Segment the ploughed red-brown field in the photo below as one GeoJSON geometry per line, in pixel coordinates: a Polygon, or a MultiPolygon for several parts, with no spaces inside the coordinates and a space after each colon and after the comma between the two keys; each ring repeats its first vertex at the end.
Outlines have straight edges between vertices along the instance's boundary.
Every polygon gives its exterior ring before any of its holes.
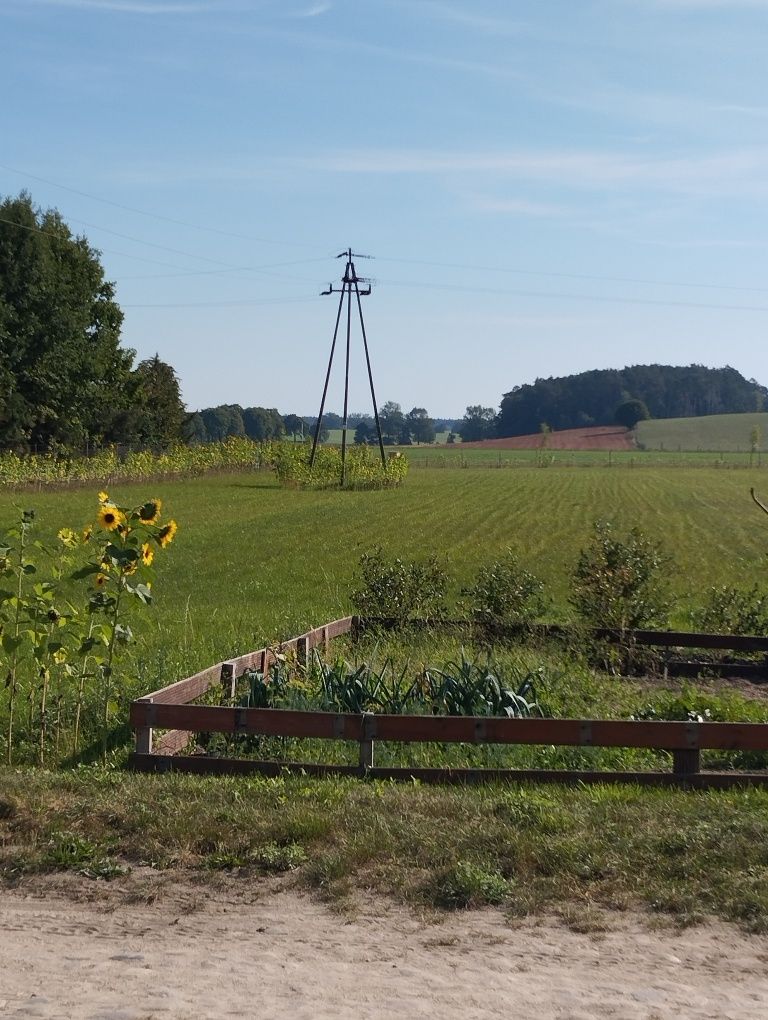
{"type": "Polygon", "coordinates": [[[543,446],[551,450],[630,450],[634,449],[631,431],[622,426],[597,426],[556,431],[547,434],[537,433],[530,435],[508,437],[461,444],[461,448],[468,448],[510,450],[537,449],[543,446]]]}

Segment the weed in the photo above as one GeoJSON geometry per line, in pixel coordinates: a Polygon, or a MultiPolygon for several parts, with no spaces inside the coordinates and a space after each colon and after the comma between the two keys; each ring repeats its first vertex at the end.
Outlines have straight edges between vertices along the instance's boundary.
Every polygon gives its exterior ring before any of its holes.
{"type": "Polygon", "coordinates": [[[425,890],[428,900],[441,907],[448,909],[458,909],[500,904],[509,896],[514,884],[499,872],[467,860],[461,860],[441,870],[429,880],[425,890]]]}

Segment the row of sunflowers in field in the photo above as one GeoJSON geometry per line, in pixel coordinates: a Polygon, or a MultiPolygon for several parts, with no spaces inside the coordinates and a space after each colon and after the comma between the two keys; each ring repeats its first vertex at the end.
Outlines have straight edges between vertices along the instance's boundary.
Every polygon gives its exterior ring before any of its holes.
{"type": "MultiPolygon", "coordinates": [[[[256,442],[244,437],[230,437],[222,441],[188,446],[180,445],[163,452],[142,451],[122,453],[112,447],[87,456],[48,453],[19,455],[13,452],[0,452],[0,486],[23,487],[92,482],[110,485],[119,482],[192,477],[216,471],[243,471],[270,468],[275,471],[281,484],[296,487],[335,487],[341,483],[341,450],[337,447],[319,447],[311,469],[309,445],[276,441],[256,442]]],[[[345,488],[379,488],[395,486],[402,482],[407,471],[407,459],[399,453],[391,453],[384,465],[369,447],[351,447],[346,454],[345,488]]]]}
{"type": "Polygon", "coordinates": [[[11,452],[0,453],[0,486],[21,486],[97,482],[112,484],[116,482],[195,476],[219,470],[223,471],[258,468],[262,463],[261,445],[242,437],[231,437],[220,442],[190,446],[180,445],[164,452],[141,451],[121,453],[114,448],[105,449],[88,456],[50,453],[21,455],[11,452]]]}
{"type": "Polygon", "coordinates": [[[40,764],[67,759],[76,760],[85,745],[98,746],[106,759],[110,732],[123,707],[124,692],[130,687],[132,661],[128,650],[134,638],[130,623],[134,608],[151,604],[155,558],[168,548],[177,533],[177,523],[173,519],[162,521],[162,502],[154,497],[132,507],[117,505],[106,492],[100,492],[94,519],[81,531],[62,527],[52,548],[35,538],[35,511],[23,510],[16,525],[0,537],[0,713],[5,760],[37,760],[40,764]]]}
{"type": "MultiPolygon", "coordinates": [[[[341,485],[342,469],[342,452],[339,446],[322,446],[317,448],[315,459],[312,465],[305,446],[283,443],[273,443],[270,450],[264,451],[265,460],[273,467],[282,485],[299,488],[333,488],[341,485]]],[[[347,448],[344,474],[344,487],[352,489],[379,489],[399,486],[404,480],[408,469],[408,459],[398,451],[391,452],[383,464],[377,451],[371,447],[362,445],[347,448]]]]}

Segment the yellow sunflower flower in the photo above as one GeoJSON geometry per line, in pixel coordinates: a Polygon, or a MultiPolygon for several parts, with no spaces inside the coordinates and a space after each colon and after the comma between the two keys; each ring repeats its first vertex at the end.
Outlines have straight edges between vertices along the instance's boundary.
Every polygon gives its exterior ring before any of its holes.
{"type": "Polygon", "coordinates": [[[122,570],[122,574],[125,576],[130,575],[136,572],[138,565],[138,560],[133,560],[123,565],[122,570]]]}
{"type": "Polygon", "coordinates": [[[110,501],[108,493],[104,491],[100,491],[98,494],[99,503],[104,504],[109,503],[110,501]]]}
{"type": "Polygon", "coordinates": [[[154,553],[148,542],[141,545],[141,556],[142,562],[145,567],[151,566],[154,558],[154,553]]]}
{"type": "Polygon", "coordinates": [[[107,575],[103,573],[99,573],[94,576],[93,585],[98,589],[103,589],[106,585],[108,581],[107,575]]]}
{"type": "Polygon", "coordinates": [[[61,528],[57,534],[57,537],[64,546],[71,549],[77,545],[77,537],[75,532],[69,528],[61,528]]]}
{"type": "Polygon", "coordinates": [[[162,506],[162,501],[158,498],[154,498],[147,501],[139,508],[138,515],[142,523],[148,525],[153,525],[157,523],[159,519],[162,506]]]}
{"type": "Polygon", "coordinates": [[[178,529],[178,526],[175,520],[171,520],[161,529],[157,536],[157,540],[162,549],[163,548],[167,547],[173,540],[178,529]]]}
{"type": "Polygon", "coordinates": [[[103,504],[100,508],[97,515],[97,521],[100,527],[109,531],[113,531],[125,523],[125,518],[123,513],[117,508],[111,504],[103,504]]]}
{"type": "Polygon", "coordinates": [[[82,532],[82,541],[84,544],[90,541],[93,533],[93,529],[92,525],[88,525],[82,532]]]}

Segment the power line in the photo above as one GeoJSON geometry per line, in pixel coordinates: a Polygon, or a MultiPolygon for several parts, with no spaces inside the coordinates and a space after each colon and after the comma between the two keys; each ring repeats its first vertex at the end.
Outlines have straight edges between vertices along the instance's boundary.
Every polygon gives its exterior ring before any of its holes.
{"type": "MultiPolygon", "coordinates": [[[[327,260],[317,259],[297,260],[293,262],[276,263],[259,266],[229,267],[225,269],[211,270],[187,271],[182,267],[143,256],[135,255],[99,246],[99,251],[168,268],[179,269],[180,273],[142,276],[135,277],[141,279],[145,278],[154,279],[162,278],[166,276],[177,276],[215,274],[234,271],[255,272],[274,277],[289,279],[295,281],[296,277],[283,274],[268,272],[272,268],[327,260]]],[[[0,217],[0,222],[14,226],[20,229],[56,238],[60,237],[56,232],[39,227],[22,224],[4,217],[0,217]]],[[[137,239],[86,223],[80,220],[73,220],[93,229],[101,230],[129,240],[137,239]]],[[[161,248],[165,246],[139,241],[141,243],[161,248]]],[[[170,247],[163,250],[178,251],[170,247]]],[[[130,279],[134,277],[127,276],[120,279],[130,279]]],[[[188,253],[176,252],[185,256],[188,253]]]]}
{"type": "Polygon", "coordinates": [[[508,296],[572,300],[589,302],[707,309],[711,310],[768,312],[768,306],[755,306],[639,298],[544,291],[508,289],[480,288],[457,284],[432,284],[420,282],[382,280],[377,278],[376,282],[385,286],[457,291],[508,296]]]}
{"type": "MultiPolygon", "coordinates": [[[[457,270],[567,279],[606,283],[624,283],[671,288],[685,288],[748,293],[768,294],[768,288],[721,284],[559,272],[383,256],[378,261],[457,270]]],[[[156,279],[206,275],[224,275],[231,272],[254,272],[293,280],[297,278],[269,272],[273,268],[323,261],[328,256],[255,266],[240,266],[128,235],[69,216],[72,221],[92,229],[171,253],[207,262],[222,267],[214,270],[192,270],[173,264],[108,248],[98,248],[105,253],[176,270],[174,274],[125,275],[119,279],[156,279]]],[[[768,307],[717,304],[622,297],[594,296],[566,293],[481,288],[448,284],[429,284],[421,282],[419,286],[434,289],[460,290],[467,292],[529,297],[555,297],[563,299],[612,303],[745,311],[768,311],[768,307]]],[[[0,163],[0,169],[35,180],[94,201],[153,219],[212,233],[267,244],[320,250],[318,246],[261,238],[205,226],[150,212],[100,197],[0,163]]],[[[53,236],[52,232],[40,228],[30,227],[0,217],[0,221],[53,236]]],[[[388,281],[390,286],[412,286],[409,282],[388,281]]],[[[179,303],[173,307],[185,307],[179,303]]]]}
{"type": "Polygon", "coordinates": [[[317,300],[316,296],[309,297],[249,299],[225,301],[184,302],[180,303],[171,302],[165,303],[120,303],[120,308],[130,308],[134,309],[151,308],[193,308],[216,307],[239,307],[272,304],[291,304],[313,302],[317,300]]]}
{"type": "MultiPolygon", "coordinates": [[[[99,247],[98,251],[126,258],[157,265],[167,268],[178,269],[184,268],[171,263],[161,261],[144,256],[134,255],[111,249],[99,247]]],[[[7,218],[0,217],[0,222],[8,224],[23,230],[56,238],[60,236],[54,232],[35,226],[29,226],[7,218]]]]}
{"type": "MultiPolygon", "coordinates": [[[[165,274],[121,274],[121,280],[154,279],[177,278],[189,276],[214,275],[225,275],[231,271],[254,272],[263,271],[269,269],[286,267],[328,261],[326,257],[313,257],[313,258],[274,263],[258,266],[243,266],[235,270],[221,269],[199,270],[191,270],[182,272],[165,274]]],[[[287,277],[285,278],[296,279],[295,277],[287,277]]]]}
{"type": "Polygon", "coordinates": [[[37,176],[26,171],[22,171],[5,164],[0,163],[0,168],[19,176],[28,178],[88,199],[145,217],[223,236],[232,237],[263,244],[308,249],[320,251],[320,246],[290,241],[270,239],[247,235],[193,223],[160,214],[153,213],[94,195],[90,193],[37,176]]]}
{"type": "Polygon", "coordinates": [[[759,287],[693,282],[671,281],[626,277],[606,276],[572,273],[553,272],[544,270],[531,270],[507,267],[489,266],[384,257],[377,256],[379,261],[444,268],[456,269],[466,271],[492,272],[496,273],[583,280],[597,282],[615,282],[670,287],[681,287],[761,293],[768,293],[768,289],[759,287]]]}

